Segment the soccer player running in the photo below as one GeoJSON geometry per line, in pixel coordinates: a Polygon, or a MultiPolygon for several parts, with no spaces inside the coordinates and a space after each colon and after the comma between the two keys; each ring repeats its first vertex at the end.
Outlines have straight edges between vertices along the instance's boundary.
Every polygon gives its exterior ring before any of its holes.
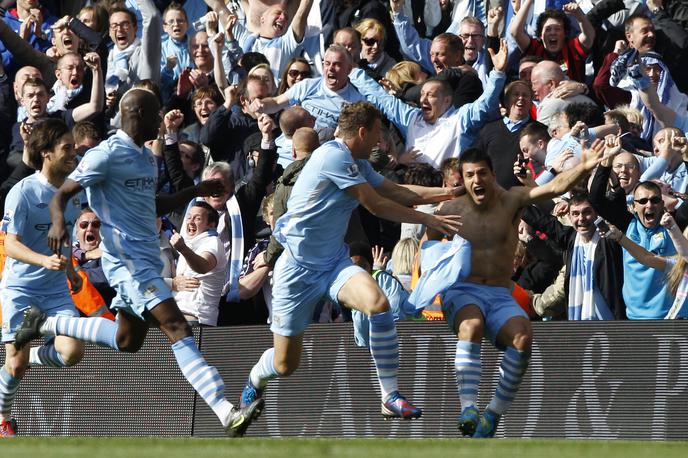
{"type": "MultiPolygon", "coordinates": [[[[604,141],[597,140],[583,155],[581,165],[558,175],[553,181],[538,187],[516,187],[506,190],[498,185],[490,158],[486,153],[476,149],[468,149],[462,153],[459,166],[466,194],[441,205],[438,215],[462,215],[462,224],[458,234],[471,243],[471,273],[465,281],[454,284],[443,296],[443,309],[446,321],[458,337],[455,356],[455,369],[462,411],[459,420],[459,428],[463,435],[480,438],[493,437],[500,419],[514,399],[529,362],[532,342],[532,329],[528,317],[515,301],[510,293],[511,285],[512,263],[518,239],[517,232],[521,209],[534,202],[547,200],[565,193],[599,163],[604,149],[604,141]],[[500,369],[500,377],[496,392],[481,418],[476,403],[481,370],[480,345],[485,334],[497,348],[505,350],[500,369]]],[[[431,228],[427,231],[429,239],[441,239],[443,234],[431,228]]]]}
{"type": "Polygon", "coordinates": [[[152,152],[144,146],[145,142],[156,138],[161,121],[158,100],[152,92],[140,88],[128,91],[121,99],[122,129],[96,147],[88,151],[77,168],[57,191],[50,204],[52,226],[48,234],[48,246],[57,252],[67,240],[64,217],[72,215],[65,215],[63,209],[70,198],[85,188],[90,205],[101,221],[103,270],[110,284],[118,293],[111,306],[119,310],[117,322],[96,318],[75,318],[59,316],[49,316],[34,308],[25,314],[21,329],[17,333],[14,345],[18,348],[39,335],[65,335],[125,352],[135,352],[141,347],[150,325],[159,327],[171,342],[172,349],[183,375],[217,415],[229,436],[241,436],[251,422],[261,414],[262,402],[255,402],[243,409],[236,409],[224,396],[224,382],[215,367],[208,365],[194,341],[191,329],[173,298],[171,291],[161,277],[162,266],[155,215],[164,214],[196,197],[222,193],[224,189],[220,181],[206,181],[171,196],[156,196],[157,168],[152,152]]]}
{"type": "MultiPolygon", "coordinates": [[[[10,418],[12,405],[21,380],[29,364],[56,367],[72,366],[81,360],[84,352],[83,342],[72,338],[61,336],[29,351],[29,346],[18,349],[12,344],[25,312],[33,304],[50,317],[79,317],[71,297],[67,279],[68,274],[75,292],[81,288],[81,279],[75,273],[70,260],[70,248],[65,248],[67,254],[53,252],[47,244],[46,235],[51,222],[48,204],[57,190],[76,166],[76,154],[73,136],[65,123],[57,119],[47,119],[36,125],[30,134],[24,128],[25,145],[30,161],[39,171],[17,183],[10,191],[6,200],[2,228],[6,235],[4,243],[7,256],[3,277],[0,298],[2,305],[2,340],[5,344],[5,364],[0,370],[0,437],[11,437],[16,435],[17,428],[15,420],[10,418]]],[[[79,199],[69,202],[65,211],[70,221],[76,220],[80,212],[79,199]]]]}
{"type": "Polygon", "coordinates": [[[289,211],[277,221],[274,236],[286,248],[276,263],[274,274],[272,331],[274,346],[265,351],[251,372],[241,397],[241,406],[249,405],[262,397],[268,380],[292,374],[298,367],[302,350],[303,334],[312,318],[317,303],[325,296],[347,307],[358,310],[370,316],[370,347],[382,394],[382,415],[388,418],[418,419],[422,411],[410,403],[399,393],[397,383],[399,354],[395,324],[387,299],[370,274],[352,263],[344,237],[352,210],[361,204],[378,217],[397,221],[424,224],[444,234],[454,234],[460,225],[459,216],[436,216],[418,212],[408,207],[419,204],[444,201],[453,197],[456,189],[396,185],[375,172],[367,160],[373,147],[378,143],[381,127],[381,113],[366,101],[343,106],[338,122],[338,138],[323,145],[314,151],[295,184],[287,205],[289,211]]]}

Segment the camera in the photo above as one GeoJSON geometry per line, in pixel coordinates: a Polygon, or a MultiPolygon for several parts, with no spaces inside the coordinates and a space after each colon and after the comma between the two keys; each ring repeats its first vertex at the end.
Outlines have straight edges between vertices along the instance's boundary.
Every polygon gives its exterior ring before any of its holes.
{"type": "Polygon", "coordinates": [[[598,216],[596,220],[595,219],[594,224],[597,228],[599,232],[604,234],[610,230],[610,228],[608,224],[602,217],[598,216]]]}

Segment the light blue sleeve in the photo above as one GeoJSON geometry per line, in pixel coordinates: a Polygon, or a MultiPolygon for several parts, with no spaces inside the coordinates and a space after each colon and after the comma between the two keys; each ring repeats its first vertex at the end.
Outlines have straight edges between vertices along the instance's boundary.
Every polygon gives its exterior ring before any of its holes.
{"type": "Polygon", "coordinates": [[[553,180],[556,177],[549,170],[545,170],[535,179],[536,185],[541,186],[553,180]]]}
{"type": "Polygon", "coordinates": [[[233,28],[233,33],[235,38],[244,52],[250,52],[252,47],[255,42],[255,39],[251,39],[251,34],[245,27],[241,22],[237,21],[233,28]]]}
{"type": "Polygon", "coordinates": [[[291,106],[299,104],[304,100],[309,92],[310,88],[313,84],[320,84],[322,79],[305,79],[295,84],[285,92],[285,96],[286,95],[291,106]]]}
{"type": "Polygon", "coordinates": [[[367,75],[363,70],[357,68],[352,70],[349,76],[350,81],[362,95],[368,99],[368,101],[380,109],[387,118],[394,123],[396,127],[400,130],[403,136],[406,137],[408,127],[420,109],[411,106],[405,103],[398,98],[389,94],[374,80],[367,75]]]}
{"type": "Polygon", "coordinates": [[[459,122],[463,133],[466,133],[479,129],[490,119],[490,115],[498,113],[499,105],[499,97],[503,87],[506,77],[505,73],[492,70],[489,75],[488,83],[483,93],[476,101],[462,106],[459,110],[459,122]]]}
{"type": "Polygon", "coordinates": [[[21,182],[11,188],[6,198],[4,215],[2,223],[2,229],[7,233],[21,236],[24,232],[28,218],[28,202],[23,192],[23,185],[21,182]]]}
{"type": "Polygon", "coordinates": [[[645,181],[659,178],[666,170],[668,163],[665,159],[658,157],[646,157],[635,155],[640,164],[641,171],[640,181],[645,181]]]}
{"type": "Polygon", "coordinates": [[[303,41],[305,37],[305,32],[300,43],[297,41],[291,24],[288,29],[284,35],[278,38],[279,40],[280,48],[282,51],[286,58],[290,58],[292,54],[296,51],[303,41]]]}
{"type": "Polygon", "coordinates": [[[369,161],[365,160],[355,161],[358,165],[360,172],[372,187],[376,188],[382,185],[385,178],[380,174],[373,169],[369,161]]]}
{"type": "Polygon", "coordinates": [[[108,156],[107,152],[99,148],[95,148],[88,151],[75,170],[70,174],[69,179],[78,182],[84,189],[90,186],[105,180],[109,169],[108,156]]]}
{"type": "Polygon", "coordinates": [[[359,166],[347,152],[342,147],[335,147],[328,150],[328,160],[323,161],[323,166],[320,171],[320,174],[335,184],[338,188],[342,190],[355,185],[362,184],[367,182],[366,178],[361,172],[359,166]]]}
{"type": "Polygon", "coordinates": [[[393,22],[394,28],[399,40],[402,54],[407,58],[418,63],[425,70],[432,75],[436,74],[430,58],[430,54],[431,40],[420,37],[414,26],[404,14],[393,14],[393,22]]]}

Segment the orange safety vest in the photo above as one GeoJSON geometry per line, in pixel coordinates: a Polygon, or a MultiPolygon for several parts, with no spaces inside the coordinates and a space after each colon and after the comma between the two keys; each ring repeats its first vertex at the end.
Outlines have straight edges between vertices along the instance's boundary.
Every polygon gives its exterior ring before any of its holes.
{"type": "MultiPolygon", "coordinates": [[[[106,303],[102,296],[91,282],[85,270],[80,269],[76,272],[82,278],[82,288],[76,293],[72,292],[71,295],[76,307],[80,312],[89,317],[103,317],[115,321],[114,315],[109,311],[106,303]]],[[[76,258],[72,256],[72,262],[75,267],[79,265],[76,258]]],[[[71,291],[71,283],[70,288],[71,291]]]]}

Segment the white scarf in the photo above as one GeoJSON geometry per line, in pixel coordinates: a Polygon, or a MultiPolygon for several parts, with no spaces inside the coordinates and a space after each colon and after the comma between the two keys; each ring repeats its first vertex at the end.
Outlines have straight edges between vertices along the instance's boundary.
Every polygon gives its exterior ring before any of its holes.
{"type": "Polygon", "coordinates": [[[130,58],[133,53],[140,45],[140,39],[136,38],[134,42],[126,48],[121,50],[115,46],[113,47],[108,56],[108,67],[105,82],[106,88],[115,88],[115,91],[121,85],[127,83],[129,78],[130,64],[130,58]]]}
{"type": "Polygon", "coordinates": [[[568,318],[570,321],[577,320],[592,320],[599,319],[596,315],[594,300],[594,278],[593,267],[595,251],[600,238],[596,231],[591,240],[586,243],[580,234],[576,234],[569,273],[568,318]]]}
{"type": "Polygon", "coordinates": [[[242,266],[244,247],[244,241],[241,211],[236,196],[232,196],[226,203],[227,209],[231,224],[231,238],[230,256],[228,260],[229,267],[227,270],[227,277],[225,287],[222,294],[226,294],[226,298],[227,302],[239,302],[239,294],[238,281],[242,266]]]}
{"type": "Polygon", "coordinates": [[[67,109],[66,107],[70,101],[80,94],[83,88],[83,84],[75,89],[69,89],[62,84],[58,79],[53,86],[52,91],[53,91],[53,95],[48,102],[47,107],[47,113],[53,113],[59,111],[63,111],[67,109]]]}

